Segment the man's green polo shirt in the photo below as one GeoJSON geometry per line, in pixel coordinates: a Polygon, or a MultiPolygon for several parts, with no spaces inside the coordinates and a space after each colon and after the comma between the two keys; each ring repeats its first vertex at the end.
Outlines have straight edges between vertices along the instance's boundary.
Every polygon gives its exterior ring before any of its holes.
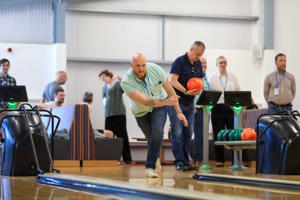
{"type": "MultiPolygon", "coordinates": [[[[147,63],[147,69],[146,76],[144,82],[140,80],[136,77],[131,69],[127,71],[121,82],[121,86],[125,93],[128,94],[135,91],[138,91],[144,94],[145,96],[158,99],[163,99],[167,98],[167,94],[164,89],[162,85],[167,79],[166,73],[165,72],[161,67],[156,64],[152,63],[147,63]]],[[[130,105],[132,112],[136,117],[140,117],[145,115],[149,112],[152,112],[153,108],[138,103],[131,100],[131,105],[130,105]]]]}

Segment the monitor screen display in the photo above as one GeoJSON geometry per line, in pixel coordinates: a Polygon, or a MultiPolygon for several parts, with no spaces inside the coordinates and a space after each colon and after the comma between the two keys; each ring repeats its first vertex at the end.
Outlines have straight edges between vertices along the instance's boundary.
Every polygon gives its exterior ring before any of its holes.
{"type": "Polygon", "coordinates": [[[203,90],[196,104],[201,105],[215,105],[218,101],[222,93],[221,91],[207,90],[203,90]]]}
{"type": "Polygon", "coordinates": [[[17,102],[27,102],[28,100],[26,89],[26,87],[24,86],[1,86],[0,89],[0,101],[4,102],[8,102],[12,101],[17,102]]]}
{"type": "Polygon", "coordinates": [[[226,105],[231,106],[248,106],[252,105],[251,91],[225,91],[224,94],[224,100],[226,105]]]}

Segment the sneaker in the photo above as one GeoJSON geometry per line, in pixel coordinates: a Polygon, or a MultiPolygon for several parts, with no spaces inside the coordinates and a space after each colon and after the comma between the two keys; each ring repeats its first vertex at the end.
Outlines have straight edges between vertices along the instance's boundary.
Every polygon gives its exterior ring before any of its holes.
{"type": "Polygon", "coordinates": [[[222,162],[216,162],[216,167],[224,167],[224,163],[222,162]]]}
{"type": "Polygon", "coordinates": [[[185,170],[185,166],[183,165],[176,165],[176,170],[180,172],[184,172],[185,170]]]}
{"type": "Polygon", "coordinates": [[[145,168],[145,173],[146,177],[153,178],[158,178],[159,177],[158,174],[155,172],[156,171],[151,168],[147,168],[146,170],[145,168]]]}
{"type": "Polygon", "coordinates": [[[155,172],[160,173],[162,168],[159,157],[156,161],[155,172]]]}

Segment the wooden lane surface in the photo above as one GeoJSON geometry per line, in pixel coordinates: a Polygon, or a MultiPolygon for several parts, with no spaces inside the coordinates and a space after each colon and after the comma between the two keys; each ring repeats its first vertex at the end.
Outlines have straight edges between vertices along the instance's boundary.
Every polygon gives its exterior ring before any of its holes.
{"type": "MultiPolygon", "coordinates": [[[[77,167],[70,167],[60,168],[61,172],[67,174],[74,174],[95,177],[99,177],[139,184],[153,185],[155,187],[160,187],[160,186],[184,189],[188,192],[198,191],[219,194],[238,196],[246,198],[263,199],[300,199],[300,191],[279,189],[278,188],[258,187],[233,184],[228,183],[201,181],[193,180],[192,177],[196,172],[195,171],[187,172],[177,172],[172,165],[163,166],[161,177],[156,179],[150,178],[145,178],[144,173],[144,166],[141,165],[137,166],[102,167],[87,167],[83,168],[77,167]]],[[[1,199],[57,199],[61,198],[66,199],[112,199],[108,197],[100,197],[96,195],[65,189],[38,184],[35,177],[13,177],[1,176],[1,199]]],[[[229,175],[238,175],[248,177],[257,177],[287,180],[300,181],[300,176],[293,175],[285,176],[261,174],[255,174],[255,168],[248,169],[243,171],[232,171],[228,169],[228,165],[223,168],[215,168],[205,173],[211,173],[229,175]]]]}
{"type": "MultiPolygon", "coordinates": [[[[88,199],[92,200],[101,199],[96,195],[90,194],[64,189],[38,184],[35,177],[7,177],[1,176],[1,184],[0,182],[1,187],[0,200],[8,200],[13,199],[20,200],[30,200],[57,199],[71,200],[72,199],[88,199]]],[[[101,198],[102,200],[106,198],[101,198]]]]}

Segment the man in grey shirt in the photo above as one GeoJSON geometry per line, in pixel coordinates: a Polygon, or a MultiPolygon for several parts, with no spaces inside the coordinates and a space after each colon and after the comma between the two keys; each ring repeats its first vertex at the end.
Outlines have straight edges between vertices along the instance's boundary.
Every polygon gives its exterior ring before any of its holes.
{"type": "Polygon", "coordinates": [[[275,63],[276,67],[277,67],[275,71],[267,75],[264,82],[264,97],[268,104],[268,109],[267,114],[275,114],[283,110],[292,111],[292,102],[295,97],[296,91],[296,85],[294,76],[290,73],[286,71],[286,54],[280,53],[275,56],[275,63]]]}
{"type": "Polygon", "coordinates": [[[64,71],[58,71],[56,74],[56,80],[51,82],[47,84],[43,93],[40,103],[51,102],[49,101],[54,101],[55,97],[55,92],[58,88],[62,88],[61,85],[65,84],[65,83],[67,80],[67,73],[64,71]]]}

